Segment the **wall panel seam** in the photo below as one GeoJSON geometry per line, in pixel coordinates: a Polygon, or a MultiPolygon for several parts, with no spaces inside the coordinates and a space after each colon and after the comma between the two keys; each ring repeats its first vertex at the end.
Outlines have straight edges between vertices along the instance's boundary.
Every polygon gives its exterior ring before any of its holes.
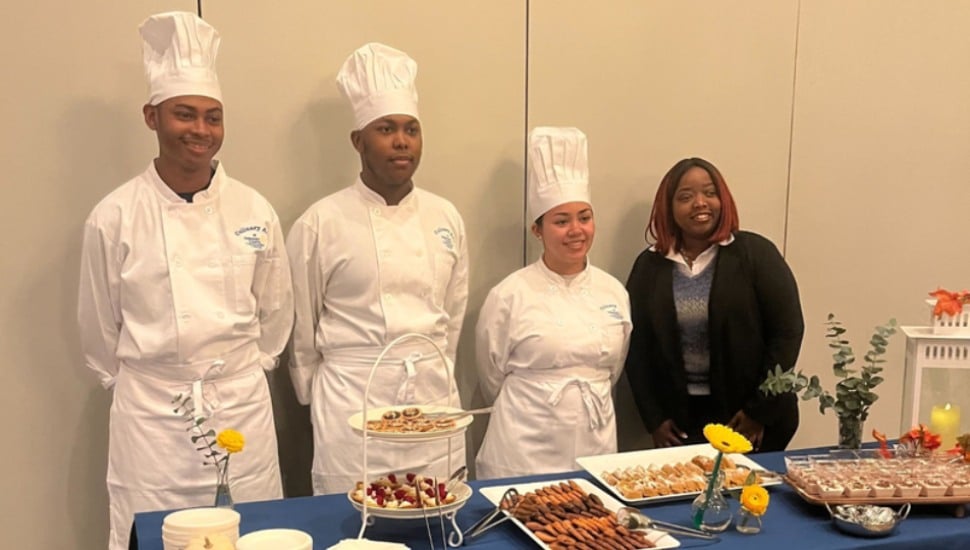
{"type": "Polygon", "coordinates": [[[791,210],[792,175],[793,149],[796,100],[799,44],[801,6],[801,0],[798,0],[796,4],[796,18],[794,42],[792,83],[790,109],[788,154],[787,163],[787,173],[785,199],[785,209],[782,246],[782,254],[787,257],[787,245],[789,234],[789,222],[791,210]]]}

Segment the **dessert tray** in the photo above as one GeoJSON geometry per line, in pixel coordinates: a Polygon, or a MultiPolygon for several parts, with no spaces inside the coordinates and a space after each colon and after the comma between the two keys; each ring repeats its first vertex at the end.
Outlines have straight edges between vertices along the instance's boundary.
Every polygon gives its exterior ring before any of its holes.
{"type": "MultiPolygon", "coordinates": [[[[707,443],[687,446],[664,448],[578,458],[576,462],[619,499],[632,505],[643,505],[656,502],[691,499],[704,490],[707,481],[703,473],[711,470],[717,451],[707,443]]],[[[725,490],[740,489],[751,471],[755,471],[758,483],[763,486],[781,485],[782,480],[774,474],[767,471],[752,459],[740,454],[724,455],[721,468],[725,473],[725,490]]]]}
{"type": "Polygon", "coordinates": [[[595,540],[600,546],[614,548],[674,548],[680,546],[680,542],[666,532],[650,529],[633,531],[616,525],[616,512],[624,505],[585,479],[577,478],[480,488],[481,495],[497,506],[503,506],[511,501],[517,503],[512,509],[507,508],[503,511],[515,525],[524,532],[542,548],[573,546],[585,541],[595,540]]]}
{"type": "Polygon", "coordinates": [[[970,502],[970,467],[960,461],[929,457],[884,458],[835,458],[825,455],[786,457],[787,474],[783,478],[802,499],[813,504],[866,504],[901,505],[906,503],[919,504],[961,504],[970,502]]]}
{"type": "Polygon", "coordinates": [[[444,406],[424,405],[405,405],[373,408],[367,411],[367,423],[363,422],[363,413],[356,413],[347,420],[355,433],[363,434],[365,430],[368,437],[376,439],[406,441],[412,442],[433,440],[463,433],[472,422],[473,416],[460,408],[444,406]]]}

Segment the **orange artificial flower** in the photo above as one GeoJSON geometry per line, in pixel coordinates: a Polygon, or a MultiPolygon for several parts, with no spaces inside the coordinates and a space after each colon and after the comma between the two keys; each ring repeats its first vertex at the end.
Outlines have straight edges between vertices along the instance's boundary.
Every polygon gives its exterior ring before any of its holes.
{"type": "Polygon", "coordinates": [[[885,434],[873,428],[872,433],[875,440],[879,442],[879,447],[878,451],[880,455],[884,458],[892,458],[892,454],[888,446],[888,442],[887,438],[885,434]]]}
{"type": "Polygon", "coordinates": [[[963,458],[964,462],[970,463],[970,433],[958,437],[956,445],[951,449],[945,452],[948,453],[946,454],[959,456],[963,458]]]}
{"type": "Polygon", "coordinates": [[[940,447],[942,442],[940,434],[933,434],[924,424],[920,424],[901,436],[899,440],[900,444],[913,446],[917,450],[925,450],[932,451],[940,447]]]}
{"type": "Polygon", "coordinates": [[[933,313],[936,318],[940,318],[944,314],[951,316],[957,316],[961,312],[964,305],[970,303],[970,293],[966,290],[958,292],[952,292],[939,288],[935,291],[928,294],[937,300],[933,313]]]}

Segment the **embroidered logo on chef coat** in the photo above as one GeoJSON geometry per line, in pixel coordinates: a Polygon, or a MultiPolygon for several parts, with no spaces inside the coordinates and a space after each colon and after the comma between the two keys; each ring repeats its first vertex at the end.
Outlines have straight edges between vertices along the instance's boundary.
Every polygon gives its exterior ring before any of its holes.
{"type": "Polygon", "coordinates": [[[623,318],[616,304],[608,304],[600,306],[601,310],[611,317],[622,321],[623,318]]]}
{"type": "Polygon", "coordinates": [[[450,251],[455,251],[454,235],[450,229],[445,227],[438,227],[434,232],[441,240],[444,246],[450,251]]]}
{"type": "Polygon", "coordinates": [[[242,239],[247,245],[255,250],[261,250],[265,249],[267,241],[267,228],[260,226],[246,226],[238,229],[234,234],[242,238],[242,239]]]}

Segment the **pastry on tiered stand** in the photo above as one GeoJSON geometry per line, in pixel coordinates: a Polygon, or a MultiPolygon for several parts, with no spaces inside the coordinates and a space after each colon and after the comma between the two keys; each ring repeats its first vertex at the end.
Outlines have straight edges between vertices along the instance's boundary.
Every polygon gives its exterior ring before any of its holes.
{"type": "Polygon", "coordinates": [[[368,506],[389,509],[434,508],[456,502],[457,495],[448,491],[445,482],[436,482],[435,478],[421,476],[413,473],[408,473],[403,476],[391,474],[379,478],[366,486],[363,482],[357,482],[355,489],[351,494],[351,498],[358,503],[362,503],[366,500],[368,506]]]}
{"type": "Polygon", "coordinates": [[[384,411],[380,420],[368,420],[367,425],[367,430],[372,432],[405,434],[410,433],[429,433],[448,430],[456,427],[456,419],[447,417],[439,418],[425,415],[420,407],[407,407],[400,410],[392,409],[384,411]]]}

